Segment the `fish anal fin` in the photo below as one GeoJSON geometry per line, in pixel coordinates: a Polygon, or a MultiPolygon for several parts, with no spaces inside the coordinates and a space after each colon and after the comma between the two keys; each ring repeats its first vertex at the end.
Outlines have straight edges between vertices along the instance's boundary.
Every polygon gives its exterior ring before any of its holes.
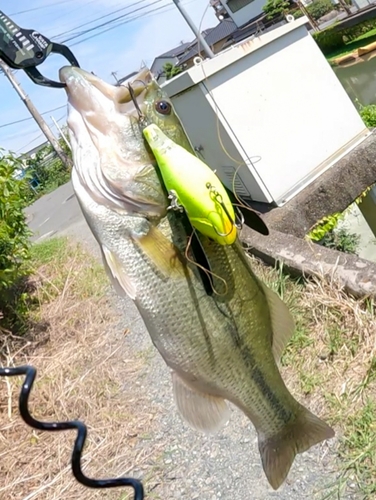
{"type": "Polygon", "coordinates": [[[151,226],[147,234],[143,236],[137,236],[133,237],[133,242],[138,246],[164,277],[168,278],[180,276],[185,276],[189,270],[184,264],[182,257],[178,248],[171,242],[155,227],[151,226]]]}
{"type": "Polygon", "coordinates": [[[295,329],[295,325],[294,320],[287,306],[274,291],[267,287],[264,283],[260,282],[263,288],[269,307],[273,333],[272,348],[273,355],[277,363],[279,362],[282,353],[293,334],[295,329]]]}
{"type": "Polygon", "coordinates": [[[125,272],[123,267],[121,263],[115,254],[109,250],[106,246],[102,245],[102,255],[105,269],[110,279],[113,286],[118,294],[122,296],[126,295],[133,300],[137,299],[136,298],[136,290],[134,285],[129,277],[125,272]]]}
{"type": "Polygon", "coordinates": [[[192,428],[209,434],[213,434],[223,427],[228,420],[230,415],[230,411],[228,405],[224,399],[212,396],[194,389],[183,381],[176,372],[172,372],[172,376],[174,397],[177,408],[182,417],[192,428]]]}
{"type": "Polygon", "coordinates": [[[280,487],[285,480],[293,463],[296,454],[305,452],[313,446],[327,439],[332,438],[335,434],[332,428],[322,420],[301,405],[301,411],[296,419],[290,424],[279,434],[270,438],[263,438],[259,433],[259,447],[263,468],[266,476],[271,486],[276,490],[280,487]]]}

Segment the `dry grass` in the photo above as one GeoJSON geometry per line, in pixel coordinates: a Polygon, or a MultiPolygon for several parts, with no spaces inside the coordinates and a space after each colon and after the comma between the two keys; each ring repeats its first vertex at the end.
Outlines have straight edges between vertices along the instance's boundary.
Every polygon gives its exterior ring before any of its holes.
{"type": "MultiPolygon", "coordinates": [[[[30,404],[32,413],[42,420],[69,420],[77,418],[87,423],[89,434],[83,457],[84,471],[91,477],[141,476],[149,492],[163,478],[159,460],[163,451],[161,442],[150,444],[146,437],[154,428],[154,416],[159,409],[145,399],[137,384],[145,374],[147,361],[141,356],[133,357],[125,348],[120,334],[116,333],[119,318],[106,298],[107,281],[101,267],[77,246],[68,245],[64,240],[50,240],[35,248],[35,261],[37,265],[34,316],[35,325],[27,338],[19,339],[3,336],[0,340],[3,365],[16,366],[27,363],[39,369],[30,404]]],[[[253,259],[253,268],[288,303],[296,320],[296,332],[282,358],[284,377],[294,394],[334,425],[340,438],[339,448],[341,476],[328,495],[342,498],[338,492],[345,483],[358,484],[364,499],[375,498],[376,488],[372,480],[376,464],[376,321],[374,304],[370,301],[350,299],[337,285],[319,279],[303,283],[290,279],[280,270],[272,270],[253,259]]],[[[98,491],[89,490],[75,482],[70,469],[70,456],[75,435],[71,431],[53,434],[33,431],[20,419],[17,408],[21,379],[0,379],[0,499],[25,500],[109,499],[124,500],[131,497],[121,489],[98,491]]]]}
{"type": "Polygon", "coordinates": [[[339,458],[340,476],[337,483],[330,488],[326,498],[335,497],[342,498],[341,493],[349,484],[359,487],[364,499],[376,499],[375,471],[376,467],[376,309],[372,299],[358,300],[350,297],[334,282],[330,283],[319,278],[304,283],[295,281],[283,274],[282,269],[274,270],[258,264],[258,274],[263,276],[265,281],[280,294],[289,305],[296,321],[296,331],[282,357],[283,375],[289,387],[295,387],[294,392],[301,395],[301,401],[307,403],[312,410],[316,411],[335,427],[339,440],[339,458]]]}
{"type": "MultiPolygon", "coordinates": [[[[69,245],[63,240],[52,240],[36,247],[35,260],[38,265],[35,295],[38,304],[32,315],[36,325],[26,340],[2,336],[3,366],[33,365],[38,371],[30,402],[31,414],[42,421],[60,421],[78,419],[87,423],[89,433],[83,456],[83,466],[87,476],[98,478],[128,475],[138,476],[152,465],[152,454],[158,453],[158,447],[154,446],[152,451],[142,444],[142,436],[153,427],[153,411],[149,401],[145,402],[140,391],[134,392],[135,382],[142,376],[145,360],[132,358],[114,332],[118,318],[106,298],[107,282],[101,267],[78,247],[69,245]]],[[[0,498],[16,500],[95,499],[125,499],[131,497],[121,489],[98,491],[88,489],[78,484],[71,473],[70,460],[75,435],[73,431],[53,433],[34,431],[21,420],[17,409],[19,389],[23,379],[18,377],[0,380],[0,498]]]]}

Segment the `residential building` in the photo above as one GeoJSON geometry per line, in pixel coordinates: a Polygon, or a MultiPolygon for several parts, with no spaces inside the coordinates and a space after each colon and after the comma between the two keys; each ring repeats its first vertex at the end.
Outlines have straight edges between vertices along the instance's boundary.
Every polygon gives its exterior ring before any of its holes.
{"type": "Polygon", "coordinates": [[[229,17],[229,15],[227,11],[224,7],[220,0],[210,0],[210,4],[214,10],[215,12],[216,17],[221,21],[229,17]]]}
{"type": "MultiPolygon", "coordinates": [[[[224,47],[229,37],[237,28],[237,26],[232,19],[225,19],[212,29],[203,33],[206,42],[214,53],[220,52],[224,47]]],[[[196,41],[188,52],[179,59],[178,65],[185,69],[187,69],[193,66],[195,57],[199,56],[204,58],[206,57],[205,53],[196,41]]]]}
{"type": "Polygon", "coordinates": [[[186,52],[188,52],[194,41],[192,42],[184,43],[182,42],[179,46],[164,53],[156,57],[153,62],[150,68],[151,71],[159,83],[163,83],[166,79],[164,75],[163,69],[166,63],[170,63],[173,65],[177,65],[180,57],[183,57],[186,52]]]}
{"type": "Polygon", "coordinates": [[[236,26],[240,27],[257,17],[263,13],[263,7],[267,0],[218,0],[236,26]]]}
{"type": "Polygon", "coordinates": [[[134,71],[119,79],[117,81],[116,86],[120,86],[121,85],[128,80],[134,76],[138,74],[139,71],[134,71]]]}

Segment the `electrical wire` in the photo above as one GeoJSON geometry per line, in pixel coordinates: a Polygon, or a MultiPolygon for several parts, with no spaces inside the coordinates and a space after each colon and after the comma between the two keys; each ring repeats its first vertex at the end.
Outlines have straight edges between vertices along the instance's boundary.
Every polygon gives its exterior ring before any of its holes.
{"type": "Polygon", "coordinates": [[[128,9],[141,3],[143,3],[149,0],[139,0],[125,7],[120,8],[91,20],[92,21],[88,21],[68,30],[58,34],[54,36],[54,39],[72,32],[80,28],[110,16],[118,12],[128,9]]]}
{"type": "MultiPolygon", "coordinates": [[[[35,119],[31,116],[26,118],[25,118],[11,122],[6,123],[4,124],[0,124],[0,129],[3,128],[16,124],[24,122],[30,120],[35,119]]],[[[66,107],[66,105],[64,105],[39,113],[42,115],[44,115],[66,107]]]]}
{"type": "MultiPolygon", "coordinates": [[[[16,153],[18,153],[25,148],[31,144],[39,138],[45,135],[42,133],[44,132],[40,133],[31,140],[16,151],[16,153]]],[[[55,121],[59,122],[63,119],[67,117],[66,116],[65,114],[58,119],[55,121]]]]}
{"type": "Polygon", "coordinates": [[[132,11],[125,14],[120,15],[115,18],[105,22],[83,31],[78,34],[73,35],[70,37],[64,39],[59,43],[65,43],[70,41],[80,36],[82,36],[88,33],[110,24],[116,21],[124,18],[134,13],[139,11],[156,4],[160,3],[165,0],[153,0],[155,1],[151,2],[146,6],[142,6],[137,8],[132,11]]]}
{"type": "Polygon", "coordinates": [[[45,5],[28,9],[26,10],[16,12],[9,14],[9,17],[12,16],[20,15],[26,13],[27,13],[38,10],[44,10],[49,7],[54,7],[57,5],[66,3],[71,2],[76,0],[61,0],[59,1],[55,1],[53,4],[49,5],[45,5]]]}
{"type": "MultiPolygon", "coordinates": [[[[128,20],[123,21],[114,26],[110,26],[109,28],[105,29],[100,32],[73,43],[69,46],[75,46],[88,40],[101,35],[101,34],[129,23],[141,18],[147,18],[152,14],[153,16],[172,11],[175,8],[167,4],[166,5],[158,7],[128,20]]],[[[198,0],[192,0],[185,2],[185,6],[186,5],[194,2],[198,0]]]]}
{"type": "MultiPolygon", "coordinates": [[[[158,7],[149,11],[146,13],[141,14],[135,17],[128,20],[123,21],[114,26],[111,26],[101,31],[76,42],[75,42],[69,45],[72,47],[82,43],[88,40],[96,37],[101,35],[102,34],[111,30],[130,23],[138,19],[148,17],[148,15],[152,13],[155,15],[154,13],[160,11],[162,11],[160,13],[168,11],[172,9],[168,9],[168,5],[158,7]],[[167,9],[165,10],[162,9],[167,9]]],[[[158,0],[154,3],[156,3],[163,0],[158,0]]]]}

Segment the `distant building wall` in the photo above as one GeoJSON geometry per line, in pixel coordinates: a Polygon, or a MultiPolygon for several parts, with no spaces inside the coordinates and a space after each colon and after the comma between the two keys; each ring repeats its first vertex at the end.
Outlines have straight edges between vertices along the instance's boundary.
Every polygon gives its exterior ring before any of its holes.
{"type": "Polygon", "coordinates": [[[220,1],[234,22],[239,27],[261,14],[263,11],[263,7],[267,0],[220,0],[220,1]]]}
{"type": "MultiPolygon", "coordinates": [[[[226,40],[220,40],[220,41],[210,46],[211,50],[216,54],[220,52],[225,44],[226,40]]],[[[199,54],[195,54],[195,55],[186,61],[184,63],[183,69],[188,69],[194,66],[194,59],[199,56],[199,54]]],[[[204,57],[206,57],[206,56],[202,50],[200,54],[204,57]]]]}
{"type": "Polygon", "coordinates": [[[164,66],[166,63],[170,63],[174,65],[176,65],[178,61],[178,57],[167,57],[163,58],[161,57],[155,59],[150,69],[152,73],[156,76],[161,72],[163,71],[164,66]]]}

